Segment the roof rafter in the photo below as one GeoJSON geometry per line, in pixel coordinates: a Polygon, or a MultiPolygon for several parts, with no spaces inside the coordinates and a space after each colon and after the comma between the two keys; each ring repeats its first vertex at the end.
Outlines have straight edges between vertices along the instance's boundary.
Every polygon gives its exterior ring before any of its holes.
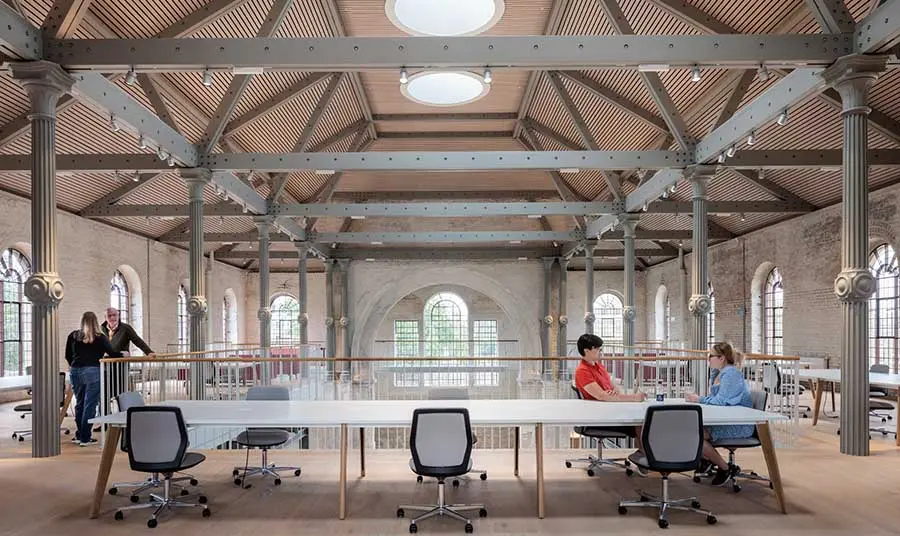
{"type": "Polygon", "coordinates": [[[74,36],[78,28],[91,6],[93,0],[56,0],[45,18],[42,29],[45,36],[57,39],[66,39],[74,36]]]}
{"type": "Polygon", "coordinates": [[[241,116],[231,121],[226,127],[223,136],[228,139],[242,129],[253,124],[266,115],[281,108],[306,92],[322,81],[334,75],[333,73],[313,73],[297,82],[287,89],[272,97],[241,116]]]}
{"type": "Polygon", "coordinates": [[[607,103],[612,105],[658,130],[665,133],[669,133],[668,127],[665,121],[651,112],[635,104],[625,97],[603,86],[598,82],[578,72],[566,71],[559,71],[559,74],[574,82],[595,96],[607,103]]]}

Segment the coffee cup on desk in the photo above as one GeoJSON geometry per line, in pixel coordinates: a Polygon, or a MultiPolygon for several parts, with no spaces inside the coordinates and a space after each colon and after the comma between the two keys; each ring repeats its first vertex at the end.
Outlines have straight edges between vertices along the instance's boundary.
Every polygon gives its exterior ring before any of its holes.
{"type": "Polygon", "coordinates": [[[659,402],[664,402],[665,398],[665,394],[663,393],[658,393],[660,394],[656,394],[656,401],[659,402]]]}

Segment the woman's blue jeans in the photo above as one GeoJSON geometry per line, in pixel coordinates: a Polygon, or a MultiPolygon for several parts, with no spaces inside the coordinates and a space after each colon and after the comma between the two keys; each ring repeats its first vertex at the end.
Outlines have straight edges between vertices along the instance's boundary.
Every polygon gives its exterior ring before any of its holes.
{"type": "Polygon", "coordinates": [[[88,366],[86,367],[73,367],[70,372],[70,380],[76,400],[75,413],[75,419],[77,428],[75,437],[82,442],[88,442],[92,437],[92,429],[89,420],[96,416],[96,411],[100,396],[100,366],[88,366]]]}

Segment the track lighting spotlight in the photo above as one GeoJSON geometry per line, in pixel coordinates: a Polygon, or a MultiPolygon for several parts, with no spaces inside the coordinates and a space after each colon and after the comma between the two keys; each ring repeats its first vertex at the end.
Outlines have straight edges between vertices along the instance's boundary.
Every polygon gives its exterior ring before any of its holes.
{"type": "Polygon", "coordinates": [[[763,82],[768,81],[770,75],[765,65],[761,64],[757,72],[758,79],[763,82]]]}
{"type": "Polygon", "coordinates": [[[691,81],[695,83],[696,83],[700,81],[702,76],[701,71],[699,67],[695,65],[693,69],[692,68],[691,81]]]}
{"type": "Polygon", "coordinates": [[[747,145],[752,147],[755,143],[755,131],[751,131],[747,138],[747,145]]]}
{"type": "Polygon", "coordinates": [[[133,68],[131,68],[126,75],[125,81],[127,85],[132,86],[135,84],[136,80],[136,74],[133,68]]]}
{"type": "Polygon", "coordinates": [[[788,110],[784,109],[778,117],[777,120],[777,124],[780,126],[784,126],[787,124],[788,120],[788,110]]]}
{"type": "Polygon", "coordinates": [[[213,77],[212,72],[208,69],[206,69],[203,74],[202,84],[206,87],[211,87],[213,84],[213,77]]]}
{"type": "Polygon", "coordinates": [[[168,157],[169,155],[164,149],[160,147],[157,152],[157,156],[161,161],[165,161],[168,157]]]}
{"type": "Polygon", "coordinates": [[[174,167],[175,163],[175,158],[170,155],[168,158],[167,163],[169,167],[174,167]]]}
{"type": "Polygon", "coordinates": [[[740,221],[742,222],[746,221],[746,218],[744,213],[741,213],[740,216],[740,221]]]}
{"type": "Polygon", "coordinates": [[[115,116],[111,116],[110,119],[110,127],[113,132],[117,132],[121,130],[121,128],[115,116]]]}
{"type": "Polygon", "coordinates": [[[645,202],[643,205],[642,209],[645,213],[648,209],[648,202],[645,202]]]}
{"type": "Polygon", "coordinates": [[[669,188],[669,192],[670,194],[674,194],[676,191],[677,187],[677,183],[673,183],[669,188]]]}
{"type": "Polygon", "coordinates": [[[146,138],[142,135],[140,135],[139,138],[138,143],[138,147],[141,149],[146,149],[147,147],[146,138]]]}
{"type": "Polygon", "coordinates": [[[486,68],[484,71],[484,77],[483,75],[484,83],[487,84],[491,84],[492,82],[492,73],[490,68],[486,68]]]}
{"type": "Polygon", "coordinates": [[[734,145],[733,145],[728,148],[726,152],[726,156],[729,158],[733,157],[735,155],[736,149],[734,145]]]}
{"type": "Polygon", "coordinates": [[[404,85],[408,83],[408,73],[406,69],[402,68],[400,71],[400,84],[404,85]]]}
{"type": "Polygon", "coordinates": [[[725,153],[720,153],[717,160],[718,163],[721,164],[725,163],[725,153]]]}
{"type": "Polygon", "coordinates": [[[140,176],[136,171],[132,177],[132,181],[135,182],[139,182],[140,180],[140,176]]]}

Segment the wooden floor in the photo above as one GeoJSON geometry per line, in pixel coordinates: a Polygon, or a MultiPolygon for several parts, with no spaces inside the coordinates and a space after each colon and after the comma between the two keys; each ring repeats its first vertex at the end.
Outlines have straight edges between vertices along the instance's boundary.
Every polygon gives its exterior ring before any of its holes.
{"type": "MultiPolygon", "coordinates": [[[[692,482],[685,477],[674,478],[671,488],[673,496],[699,495],[704,507],[714,510],[720,523],[708,527],[703,517],[679,512],[671,513],[669,533],[747,535],[762,529],[778,535],[900,535],[900,451],[891,440],[874,439],[872,457],[857,458],[840,455],[833,422],[825,421],[814,429],[806,425],[797,447],[778,451],[790,514],[777,514],[773,494],[767,487],[748,482],[741,493],[692,482]]],[[[237,489],[231,482],[231,467],[245,462],[240,452],[209,452],[207,461],[194,470],[203,492],[209,497],[212,516],[204,520],[198,511],[182,511],[164,518],[156,530],[173,536],[203,533],[217,536],[301,534],[408,534],[408,521],[394,517],[398,503],[430,503],[436,498],[435,484],[417,484],[407,465],[407,452],[370,453],[367,460],[368,477],[350,481],[348,520],[337,520],[337,453],[280,451],[273,454],[273,462],[303,465],[302,477],[286,477],[282,486],[256,481],[250,490],[237,489]]],[[[458,490],[447,488],[450,502],[486,502],[490,517],[474,520],[475,534],[641,534],[658,531],[652,511],[631,510],[625,517],[616,512],[618,498],[632,498],[637,487],[656,493],[659,478],[627,477],[618,470],[607,470],[590,479],[583,471],[563,468],[563,459],[572,453],[553,451],[546,453],[547,517],[541,521],[535,517],[534,452],[524,452],[521,477],[513,478],[511,452],[475,450],[476,462],[490,471],[489,480],[464,482],[458,490]]],[[[112,519],[116,506],[129,505],[127,497],[105,496],[102,517],[91,521],[87,515],[100,452],[98,447],[79,448],[65,440],[61,457],[35,460],[30,458],[30,442],[14,443],[4,429],[0,444],[0,535],[105,535],[146,532],[147,510],[129,513],[123,522],[112,519]]],[[[440,517],[421,523],[419,534],[463,534],[462,524],[440,517]]],[[[119,453],[110,482],[141,478],[128,469],[127,458],[119,453]]],[[[740,452],[739,464],[746,468],[765,468],[760,451],[740,452]]],[[[23,422],[10,420],[8,405],[0,408],[1,430],[23,422]]],[[[351,453],[350,476],[359,476],[358,462],[351,453]]]]}

